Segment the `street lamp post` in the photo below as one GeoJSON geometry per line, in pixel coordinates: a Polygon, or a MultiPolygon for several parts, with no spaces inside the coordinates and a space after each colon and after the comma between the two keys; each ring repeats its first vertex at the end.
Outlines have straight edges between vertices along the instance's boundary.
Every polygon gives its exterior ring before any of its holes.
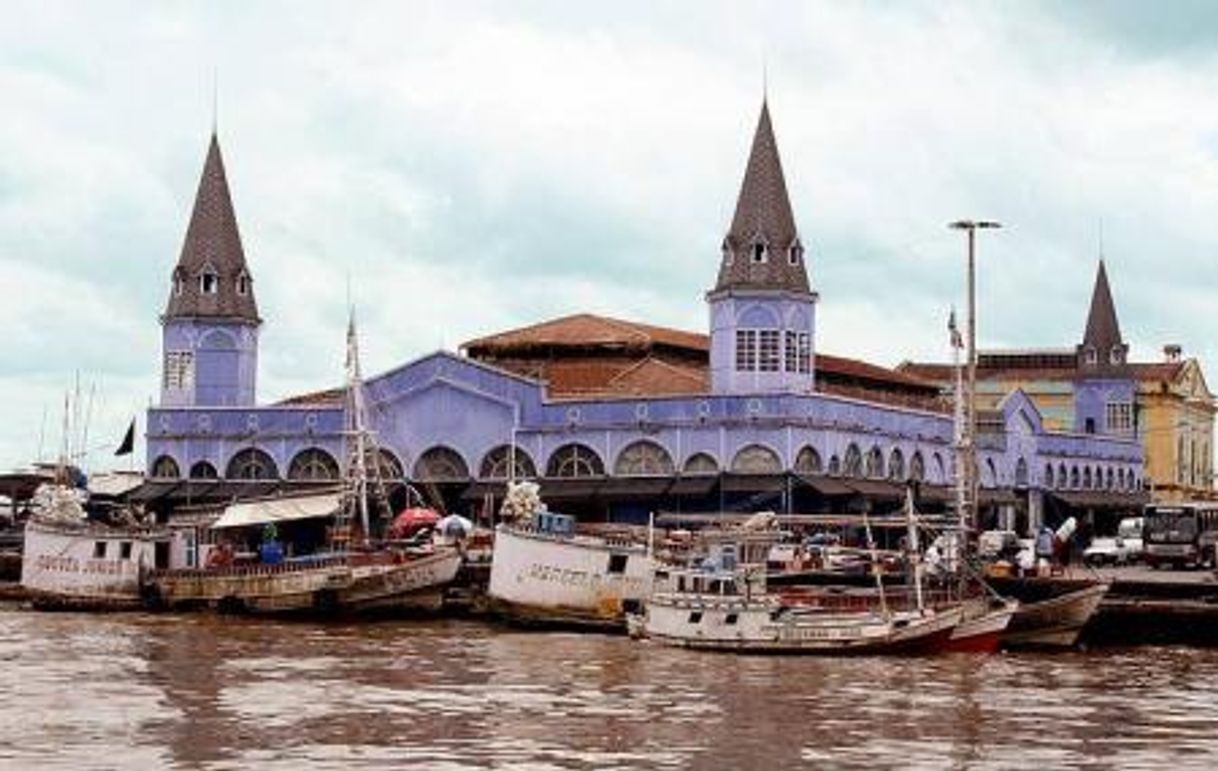
{"type": "Polygon", "coordinates": [[[962,463],[961,470],[964,474],[964,489],[966,493],[965,511],[960,513],[971,531],[977,529],[978,487],[976,444],[976,295],[975,264],[975,237],[977,229],[996,229],[1002,227],[998,222],[982,220],[959,220],[949,224],[949,228],[967,231],[967,351],[966,355],[967,385],[962,443],[962,463]]]}

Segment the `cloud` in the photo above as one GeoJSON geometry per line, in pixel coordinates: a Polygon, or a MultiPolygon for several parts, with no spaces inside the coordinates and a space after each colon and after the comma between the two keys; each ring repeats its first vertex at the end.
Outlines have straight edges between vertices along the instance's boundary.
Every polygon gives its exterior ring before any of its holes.
{"type": "Polygon", "coordinates": [[[763,61],[780,149],[820,302],[818,349],[885,363],[946,356],[944,321],[949,305],[962,305],[964,242],[945,223],[965,216],[998,218],[1007,227],[978,243],[981,344],[1072,346],[1081,335],[1099,248],[1099,221],[1123,330],[1143,357],[1169,340],[1213,363],[1218,347],[1201,323],[1218,283],[1210,267],[1218,238],[1211,212],[1218,210],[1218,69],[1200,19],[1182,26],[1165,17],[1140,23],[1140,4],[844,4],[622,3],[609,10],[573,4],[361,4],[340,10],[322,3],[79,6],[32,3],[11,9],[24,23],[0,29],[0,87],[6,95],[6,120],[0,123],[0,277],[10,290],[0,315],[7,331],[0,371],[5,426],[0,464],[28,460],[44,404],[53,410],[78,369],[108,395],[97,430],[121,434],[129,410],[155,397],[159,375],[158,322],[191,207],[211,123],[213,69],[219,76],[219,133],[262,315],[260,391],[269,400],[339,382],[348,289],[358,304],[369,373],[491,331],[585,310],[696,329],[706,327],[702,294],[714,280],[720,240],[730,218],[759,104],[763,61]]]}

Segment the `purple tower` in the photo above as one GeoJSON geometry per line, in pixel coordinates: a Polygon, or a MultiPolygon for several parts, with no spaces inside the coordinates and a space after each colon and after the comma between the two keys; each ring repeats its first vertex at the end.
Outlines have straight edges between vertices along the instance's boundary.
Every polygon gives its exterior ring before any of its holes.
{"type": "Polygon", "coordinates": [[[1122,338],[1104,262],[1101,258],[1098,267],[1083,342],[1076,348],[1078,373],[1075,385],[1075,432],[1091,434],[1097,433],[1129,436],[1136,432],[1136,417],[1134,413],[1135,382],[1127,363],[1129,345],[1122,338]]]}
{"type": "Polygon", "coordinates": [[[719,394],[781,392],[811,393],[814,383],[814,312],[817,295],[810,290],[803,247],[796,228],[767,104],[763,103],[733,220],[722,245],[722,259],[716,286],[707,296],[710,314],[711,351],[710,358],[712,392],[719,394]]]}
{"type": "Polygon", "coordinates": [[[213,132],[181,254],[172,275],[172,284],[166,311],[161,318],[163,350],[161,405],[167,407],[213,406],[254,406],[255,400],[258,331],[260,324],[251,277],[247,269],[218,140],[213,132]]]}

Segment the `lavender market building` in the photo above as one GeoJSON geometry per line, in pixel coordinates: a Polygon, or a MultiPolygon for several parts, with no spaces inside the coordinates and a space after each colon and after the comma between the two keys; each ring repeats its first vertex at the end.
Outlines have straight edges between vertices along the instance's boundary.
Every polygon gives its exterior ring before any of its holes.
{"type": "MultiPolygon", "coordinates": [[[[652,511],[770,510],[805,513],[895,509],[908,480],[916,480],[921,506],[943,509],[951,499],[953,420],[941,383],[818,350],[816,311],[821,300],[809,279],[810,253],[793,215],[768,107],[763,103],[734,212],[718,254],[708,254],[707,330],[683,331],[588,314],[562,317],[468,341],[459,351],[437,351],[365,380],[371,418],[387,474],[441,496],[450,509],[473,511],[502,495],[513,462],[515,476],[539,480],[550,505],[587,519],[640,522],[652,511]]],[[[267,405],[256,401],[260,317],[254,274],[243,250],[219,144],[213,135],[163,316],[160,402],[147,411],[147,482],[138,495],[170,521],[204,503],[337,482],[343,463],[343,398],[340,390],[323,390],[267,405]]],[[[987,522],[1026,531],[1069,512],[1069,504],[1046,506],[1060,484],[1046,475],[1061,467],[1087,469],[1094,483],[1072,502],[1133,510],[1143,501],[1143,450],[1130,435],[1051,429],[1027,394],[1013,389],[983,415],[979,461],[982,509],[987,522]]],[[[1104,387],[1118,391],[1134,387],[1107,379],[1104,387]]]]}

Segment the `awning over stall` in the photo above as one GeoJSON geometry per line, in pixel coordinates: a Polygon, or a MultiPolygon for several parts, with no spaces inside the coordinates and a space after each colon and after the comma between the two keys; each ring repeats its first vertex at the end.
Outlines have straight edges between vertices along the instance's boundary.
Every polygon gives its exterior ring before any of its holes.
{"type": "Polygon", "coordinates": [[[249,526],[324,517],[333,515],[339,507],[340,497],[337,493],[311,496],[287,498],[278,498],[238,503],[228,506],[220,518],[212,525],[213,529],[249,526]]]}
{"type": "Polygon", "coordinates": [[[1074,508],[1113,509],[1136,509],[1149,502],[1149,494],[1145,491],[1132,491],[1128,492],[1103,490],[1093,490],[1089,491],[1053,491],[1050,496],[1074,508]]]}
{"type": "Polygon", "coordinates": [[[823,496],[850,496],[854,494],[854,489],[841,481],[827,476],[798,474],[794,478],[799,482],[811,488],[823,496]]]}

